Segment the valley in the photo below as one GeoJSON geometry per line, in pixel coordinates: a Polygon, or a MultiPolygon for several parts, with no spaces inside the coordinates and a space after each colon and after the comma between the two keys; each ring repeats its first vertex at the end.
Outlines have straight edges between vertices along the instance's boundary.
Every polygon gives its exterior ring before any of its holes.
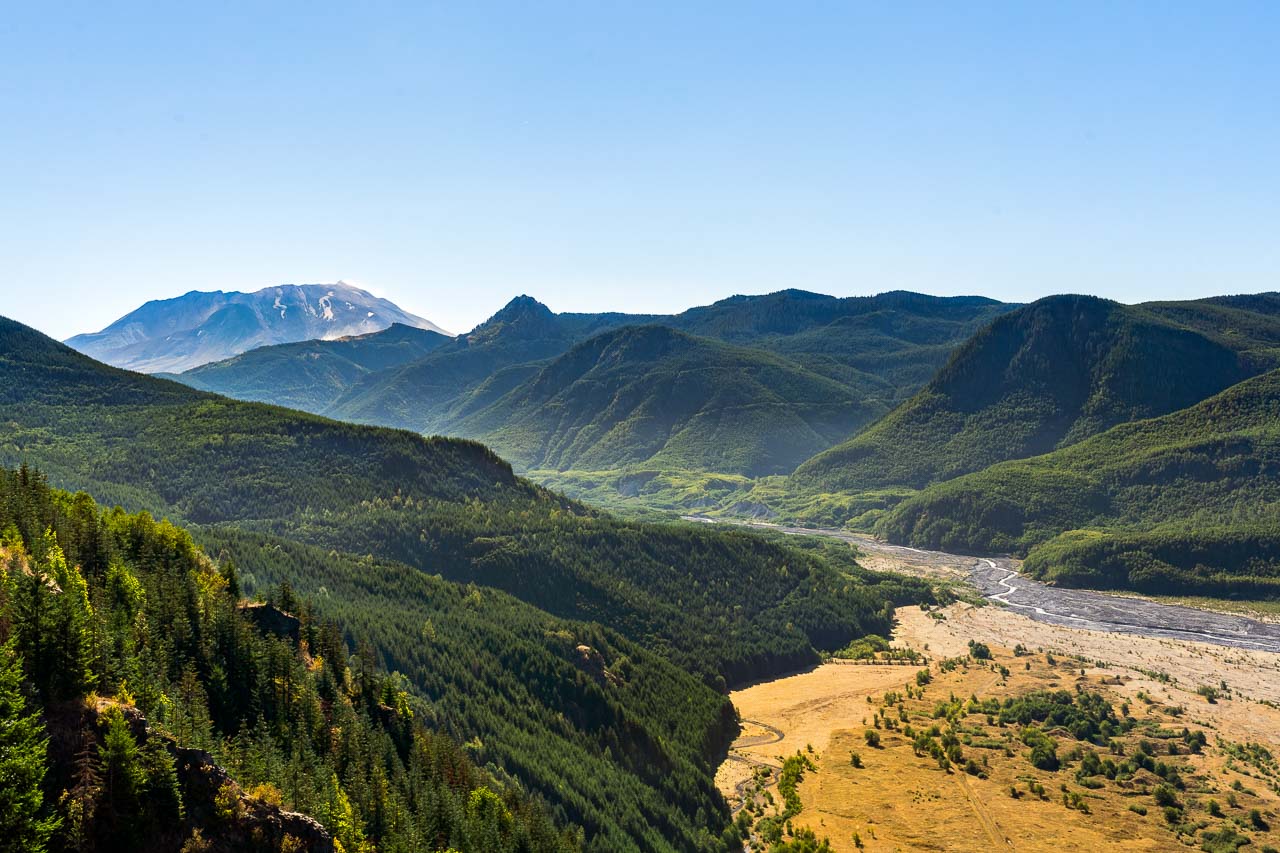
{"type": "MultiPolygon", "coordinates": [[[[809,829],[837,850],[1054,850],[1063,845],[1156,851],[1206,832],[1238,842],[1243,820],[1213,827],[1223,796],[1243,788],[1257,795],[1262,813],[1280,815],[1280,777],[1269,757],[1262,772],[1241,763],[1235,744],[1261,744],[1270,756],[1280,748],[1280,625],[1241,616],[1090,591],[1051,587],[1023,577],[1009,558],[979,558],[892,545],[860,534],[760,524],[754,526],[794,536],[819,536],[847,542],[859,550],[859,563],[869,568],[968,584],[983,596],[983,606],[961,602],[942,608],[901,608],[896,617],[891,647],[913,650],[928,664],[922,669],[895,661],[833,659],[815,668],[733,690],[730,697],[744,721],[742,733],[717,773],[717,783],[737,814],[759,819],[756,843],[785,799],[778,787],[783,762],[788,755],[807,756],[809,767],[796,791],[802,811],[784,810],[797,839],[809,829]],[[989,711],[1039,692],[1064,689],[1098,695],[1133,716],[1135,731],[1171,732],[1191,721],[1207,738],[1182,774],[1194,773],[1198,803],[1181,802],[1179,814],[1152,820],[1140,800],[1161,783],[1134,778],[1117,782],[1113,791],[1086,774],[1031,768],[1010,746],[1011,731],[989,711]],[[978,746],[981,764],[941,768],[912,743],[911,732],[937,720],[944,696],[967,697],[970,711],[947,715],[967,755],[978,746]],[[897,722],[885,715],[896,706],[897,722]]],[[[1111,752],[1142,748],[1140,738],[1118,748],[1113,737],[1111,752]]],[[[1259,838],[1273,841],[1270,819],[1259,838]]]]}
{"type": "Polygon", "coordinates": [[[0,304],[0,853],[1066,853],[1280,853],[1280,357],[1279,150],[1280,4],[509,3],[268,4],[231,1],[157,9],[13,3],[5,18],[5,286],[0,304]]]}
{"type": "Polygon", "coordinates": [[[797,788],[801,811],[789,819],[798,837],[807,828],[837,851],[1122,849],[1154,851],[1199,844],[1205,837],[1249,837],[1260,850],[1280,839],[1274,828],[1280,815],[1280,779],[1270,758],[1250,765],[1244,744],[1261,745],[1270,756],[1280,751],[1280,654],[1061,626],[1035,620],[1009,609],[958,604],[936,611],[901,609],[893,646],[914,649],[929,658],[927,682],[917,676],[922,668],[874,662],[832,661],[805,672],[744,687],[730,697],[748,724],[717,776],[718,786],[738,809],[745,788],[761,816],[771,814],[782,801],[775,772],[763,777],[759,789],[750,781],[752,766],[778,766],[787,755],[808,755],[812,766],[797,788]],[[1000,717],[1007,702],[1065,689],[1065,696],[1097,695],[1114,708],[1121,725],[1099,752],[1118,763],[1147,749],[1178,770],[1176,794],[1156,793],[1164,782],[1150,771],[1091,776],[1093,745],[1045,723],[1062,761],[1058,770],[1036,768],[1026,758],[1017,723],[1000,717]],[[957,734],[957,751],[946,769],[912,739],[933,726],[957,734]],[[1205,744],[1188,749],[1181,738],[1184,731],[1204,731],[1205,744]],[[969,643],[976,638],[990,649],[990,658],[974,659],[969,643]],[[1155,804],[1170,796],[1177,801],[1176,815],[1155,804]],[[765,729],[778,733],[767,741],[753,735],[765,729]],[[1255,827],[1249,816],[1254,807],[1262,817],[1255,827]],[[1213,686],[1212,703],[1202,693],[1213,686]]]}
{"type": "MultiPolygon", "coordinates": [[[[986,558],[953,554],[881,542],[867,535],[838,530],[806,528],[754,522],[736,523],[797,536],[819,536],[845,541],[859,550],[859,562],[869,569],[966,582],[992,603],[1013,609],[1034,621],[1088,630],[1221,645],[1280,654],[1280,624],[1218,610],[1156,602],[1136,596],[1121,596],[1095,591],[1052,586],[1021,575],[1017,561],[1007,557],[986,558]]],[[[709,522],[705,517],[685,516],[686,520],[709,522]]]]}

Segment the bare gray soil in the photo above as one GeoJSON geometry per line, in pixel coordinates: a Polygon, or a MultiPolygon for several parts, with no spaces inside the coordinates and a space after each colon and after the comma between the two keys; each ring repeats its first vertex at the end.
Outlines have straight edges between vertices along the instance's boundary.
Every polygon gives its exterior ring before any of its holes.
{"type": "MultiPolygon", "coordinates": [[[[893,545],[847,531],[780,526],[756,522],[717,522],[732,523],[795,535],[815,535],[845,540],[868,556],[873,567],[886,564],[924,574],[964,579],[990,601],[1016,610],[1034,620],[1062,626],[1167,639],[1196,641],[1239,648],[1280,653],[1280,626],[1246,617],[1096,591],[1050,586],[1018,574],[1016,561],[1007,557],[974,557],[893,545]]],[[[699,516],[687,520],[710,521],[699,516]]]]}

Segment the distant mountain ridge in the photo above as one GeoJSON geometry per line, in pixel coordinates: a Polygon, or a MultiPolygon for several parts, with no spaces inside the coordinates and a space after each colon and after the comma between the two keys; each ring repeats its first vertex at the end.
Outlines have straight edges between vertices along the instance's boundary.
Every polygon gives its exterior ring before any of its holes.
{"type": "Polygon", "coordinates": [[[76,335],[65,342],[70,346],[107,364],[141,372],[179,372],[237,355],[262,346],[318,339],[330,339],[376,332],[397,323],[446,335],[438,326],[358,287],[340,281],[333,284],[278,285],[254,292],[192,291],[175,298],[149,301],[97,333],[76,335]]]}
{"type": "Polygon", "coordinates": [[[1030,457],[1073,444],[1121,423],[1162,415],[1187,407],[1280,362],[1269,340],[1280,332],[1276,317],[1241,309],[1224,318],[1224,308],[1213,303],[1191,302],[1128,306],[1090,296],[1050,296],[1000,317],[971,338],[915,396],[858,435],[804,463],[792,477],[798,487],[851,493],[889,487],[920,488],[1011,459],[1030,457]]]}
{"type": "Polygon", "coordinates": [[[330,340],[313,340],[262,347],[224,360],[199,366],[181,374],[156,374],[204,390],[216,391],[242,400],[272,403],[311,412],[323,412],[346,389],[368,375],[417,360],[453,339],[435,332],[396,323],[382,331],[330,340]]]}
{"type": "Polygon", "coordinates": [[[426,433],[444,432],[450,420],[498,397],[536,373],[544,363],[591,336],[622,326],[653,321],[655,316],[617,313],[586,314],[556,313],[532,297],[521,294],[480,325],[416,361],[365,377],[348,388],[323,414],[345,420],[404,428],[426,433]]]}
{"type": "Polygon", "coordinates": [[[503,455],[525,468],[604,470],[634,465],[720,472],[754,476],[789,472],[795,465],[884,412],[884,406],[865,402],[855,390],[771,353],[693,336],[659,324],[621,327],[589,338],[555,359],[528,380],[484,408],[449,425],[458,434],[480,436],[503,455]]]}

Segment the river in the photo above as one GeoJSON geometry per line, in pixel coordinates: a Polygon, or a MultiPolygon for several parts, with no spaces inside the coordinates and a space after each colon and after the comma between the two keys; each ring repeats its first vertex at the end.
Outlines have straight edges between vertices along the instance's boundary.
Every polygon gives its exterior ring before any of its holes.
{"type": "Polygon", "coordinates": [[[1102,592],[1046,585],[1017,573],[1015,561],[1006,557],[974,557],[888,544],[869,537],[840,530],[816,529],[688,516],[684,520],[708,523],[724,523],[797,535],[823,536],[847,541],[865,553],[883,556],[910,565],[945,570],[961,575],[988,600],[1014,609],[1032,619],[1061,626],[1186,641],[1195,641],[1280,654],[1280,625],[1241,616],[1102,592]]]}

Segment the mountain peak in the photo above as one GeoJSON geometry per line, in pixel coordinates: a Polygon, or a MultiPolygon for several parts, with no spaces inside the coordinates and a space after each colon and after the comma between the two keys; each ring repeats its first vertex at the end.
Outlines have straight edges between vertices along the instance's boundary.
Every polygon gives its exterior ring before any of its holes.
{"type": "Polygon", "coordinates": [[[530,296],[522,294],[509,301],[505,306],[476,328],[466,338],[472,345],[489,341],[500,335],[514,331],[529,337],[539,337],[554,336],[557,330],[556,315],[545,305],[530,296]]]}
{"type": "Polygon", "coordinates": [[[488,322],[508,322],[512,320],[534,317],[549,317],[554,316],[553,312],[545,305],[533,297],[522,294],[510,300],[505,306],[492,316],[488,322]]]}
{"type": "Polygon", "coordinates": [[[373,333],[397,323],[446,334],[436,325],[347,281],[326,284],[285,284],[270,286],[251,293],[191,291],[177,297],[149,301],[97,333],[77,335],[65,343],[89,356],[116,366],[144,372],[181,372],[209,362],[223,360],[261,346],[373,333]]]}

